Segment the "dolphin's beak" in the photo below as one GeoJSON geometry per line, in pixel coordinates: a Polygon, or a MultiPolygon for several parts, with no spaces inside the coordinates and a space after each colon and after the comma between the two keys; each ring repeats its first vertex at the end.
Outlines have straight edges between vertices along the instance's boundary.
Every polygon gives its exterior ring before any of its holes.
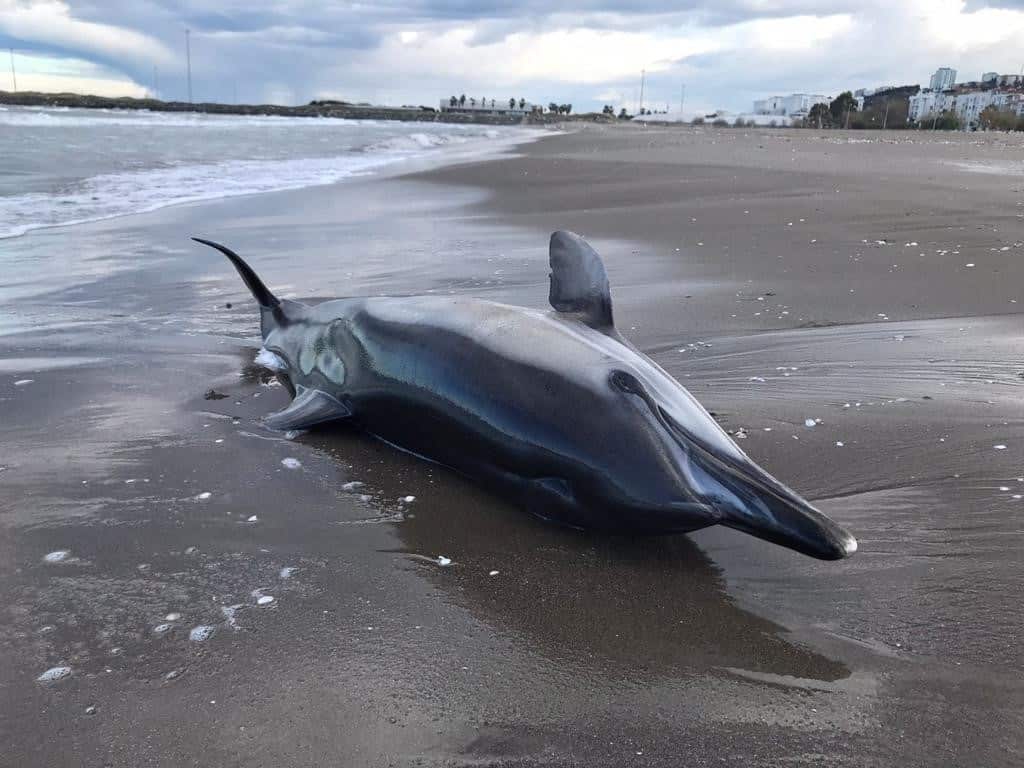
{"type": "Polygon", "coordinates": [[[823,514],[793,491],[782,484],[751,461],[740,462],[730,457],[725,457],[696,446],[691,455],[691,469],[693,477],[706,499],[722,515],[721,524],[812,557],[825,560],[838,560],[853,554],[857,548],[856,539],[841,526],[823,514]]]}

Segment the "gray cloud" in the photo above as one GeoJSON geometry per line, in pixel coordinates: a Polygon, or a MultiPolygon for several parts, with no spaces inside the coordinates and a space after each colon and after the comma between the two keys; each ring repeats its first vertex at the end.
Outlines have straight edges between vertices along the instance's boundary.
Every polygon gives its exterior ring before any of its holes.
{"type": "Polygon", "coordinates": [[[1000,9],[1019,10],[1024,9],[1024,0],[966,0],[965,10],[974,11],[986,8],[1000,9]]]}
{"type": "MultiPolygon", "coordinates": [[[[559,29],[588,28],[621,42],[623,32],[655,41],[680,38],[679,53],[663,43],[648,63],[650,99],[677,103],[680,83],[687,82],[688,105],[745,109],[753,98],[775,92],[804,90],[829,91],[890,83],[922,82],[936,66],[951,64],[965,74],[1017,66],[1005,43],[966,49],[925,37],[919,15],[928,4],[914,0],[897,5],[885,0],[719,0],[584,0],[572,4],[554,0],[387,0],[361,3],[325,3],[309,0],[64,0],[73,19],[118,27],[151,39],[171,54],[159,63],[63,39],[5,34],[2,18],[6,0],[0,0],[0,45],[92,60],[148,86],[153,80],[153,65],[159,66],[160,94],[171,99],[184,97],[184,28],[192,29],[193,88],[198,99],[300,102],[320,97],[430,104],[452,92],[501,97],[515,94],[542,101],[567,101],[588,109],[615,94],[629,102],[639,79],[617,74],[600,83],[575,83],[556,60],[546,78],[528,66],[521,72],[504,71],[493,61],[497,51],[517,51],[509,36],[519,41],[559,29]],[[842,34],[819,45],[781,48],[741,34],[751,21],[785,24],[794,16],[822,17],[845,13],[852,21],[842,34]],[[457,29],[470,30],[458,46],[431,51],[439,36],[457,29]],[[419,31],[427,51],[395,45],[402,31],[419,31]],[[706,41],[715,41],[718,49],[698,55],[684,55],[706,41]]],[[[1024,8],[1024,0],[969,0],[969,8],[1024,8]]],[[[644,65],[641,54],[609,48],[608,59],[637,61],[636,70],[644,65]]]]}

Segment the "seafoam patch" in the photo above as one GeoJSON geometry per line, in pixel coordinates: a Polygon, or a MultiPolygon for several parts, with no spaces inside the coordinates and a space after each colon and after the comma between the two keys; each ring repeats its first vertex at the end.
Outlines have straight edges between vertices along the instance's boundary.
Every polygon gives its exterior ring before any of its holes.
{"type": "Polygon", "coordinates": [[[281,464],[286,468],[294,470],[300,469],[302,466],[301,462],[297,459],[290,457],[288,457],[281,460],[281,464]]]}
{"type": "Polygon", "coordinates": [[[254,359],[254,363],[262,366],[272,371],[286,371],[288,367],[287,363],[277,354],[265,348],[261,348],[254,359]]]}

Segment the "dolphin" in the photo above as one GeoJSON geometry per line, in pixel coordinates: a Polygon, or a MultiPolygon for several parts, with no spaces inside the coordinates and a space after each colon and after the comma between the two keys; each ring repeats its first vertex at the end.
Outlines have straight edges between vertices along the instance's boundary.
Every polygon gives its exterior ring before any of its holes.
{"type": "Polygon", "coordinates": [[[508,492],[531,513],[569,526],[615,532],[674,534],[721,524],[819,559],[836,560],[854,553],[858,544],[852,535],[754,463],[683,386],[620,335],[614,325],[608,277],[600,257],[580,235],[558,230],[550,237],[550,312],[458,296],[371,297],[341,298],[314,305],[276,298],[239,255],[214,241],[192,238],[227,255],[258,303],[263,346],[255,361],[273,370],[294,398],[286,408],[265,418],[265,426],[275,430],[301,430],[344,421],[395,446],[508,492]]]}

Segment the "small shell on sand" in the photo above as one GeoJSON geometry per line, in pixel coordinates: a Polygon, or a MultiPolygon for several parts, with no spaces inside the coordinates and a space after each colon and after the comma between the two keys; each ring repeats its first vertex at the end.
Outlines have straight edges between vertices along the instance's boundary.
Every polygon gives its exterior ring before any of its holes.
{"type": "Polygon", "coordinates": [[[281,464],[286,468],[295,470],[296,469],[300,469],[302,465],[299,460],[291,457],[288,457],[281,460],[281,464]]]}
{"type": "Polygon", "coordinates": [[[41,683],[50,683],[58,681],[71,675],[73,670],[67,666],[56,666],[47,670],[37,677],[37,681],[41,683]]]}
{"type": "Polygon", "coordinates": [[[194,642],[202,642],[207,640],[215,633],[215,627],[208,625],[199,625],[193,628],[192,628],[189,634],[189,639],[194,642]]]}

